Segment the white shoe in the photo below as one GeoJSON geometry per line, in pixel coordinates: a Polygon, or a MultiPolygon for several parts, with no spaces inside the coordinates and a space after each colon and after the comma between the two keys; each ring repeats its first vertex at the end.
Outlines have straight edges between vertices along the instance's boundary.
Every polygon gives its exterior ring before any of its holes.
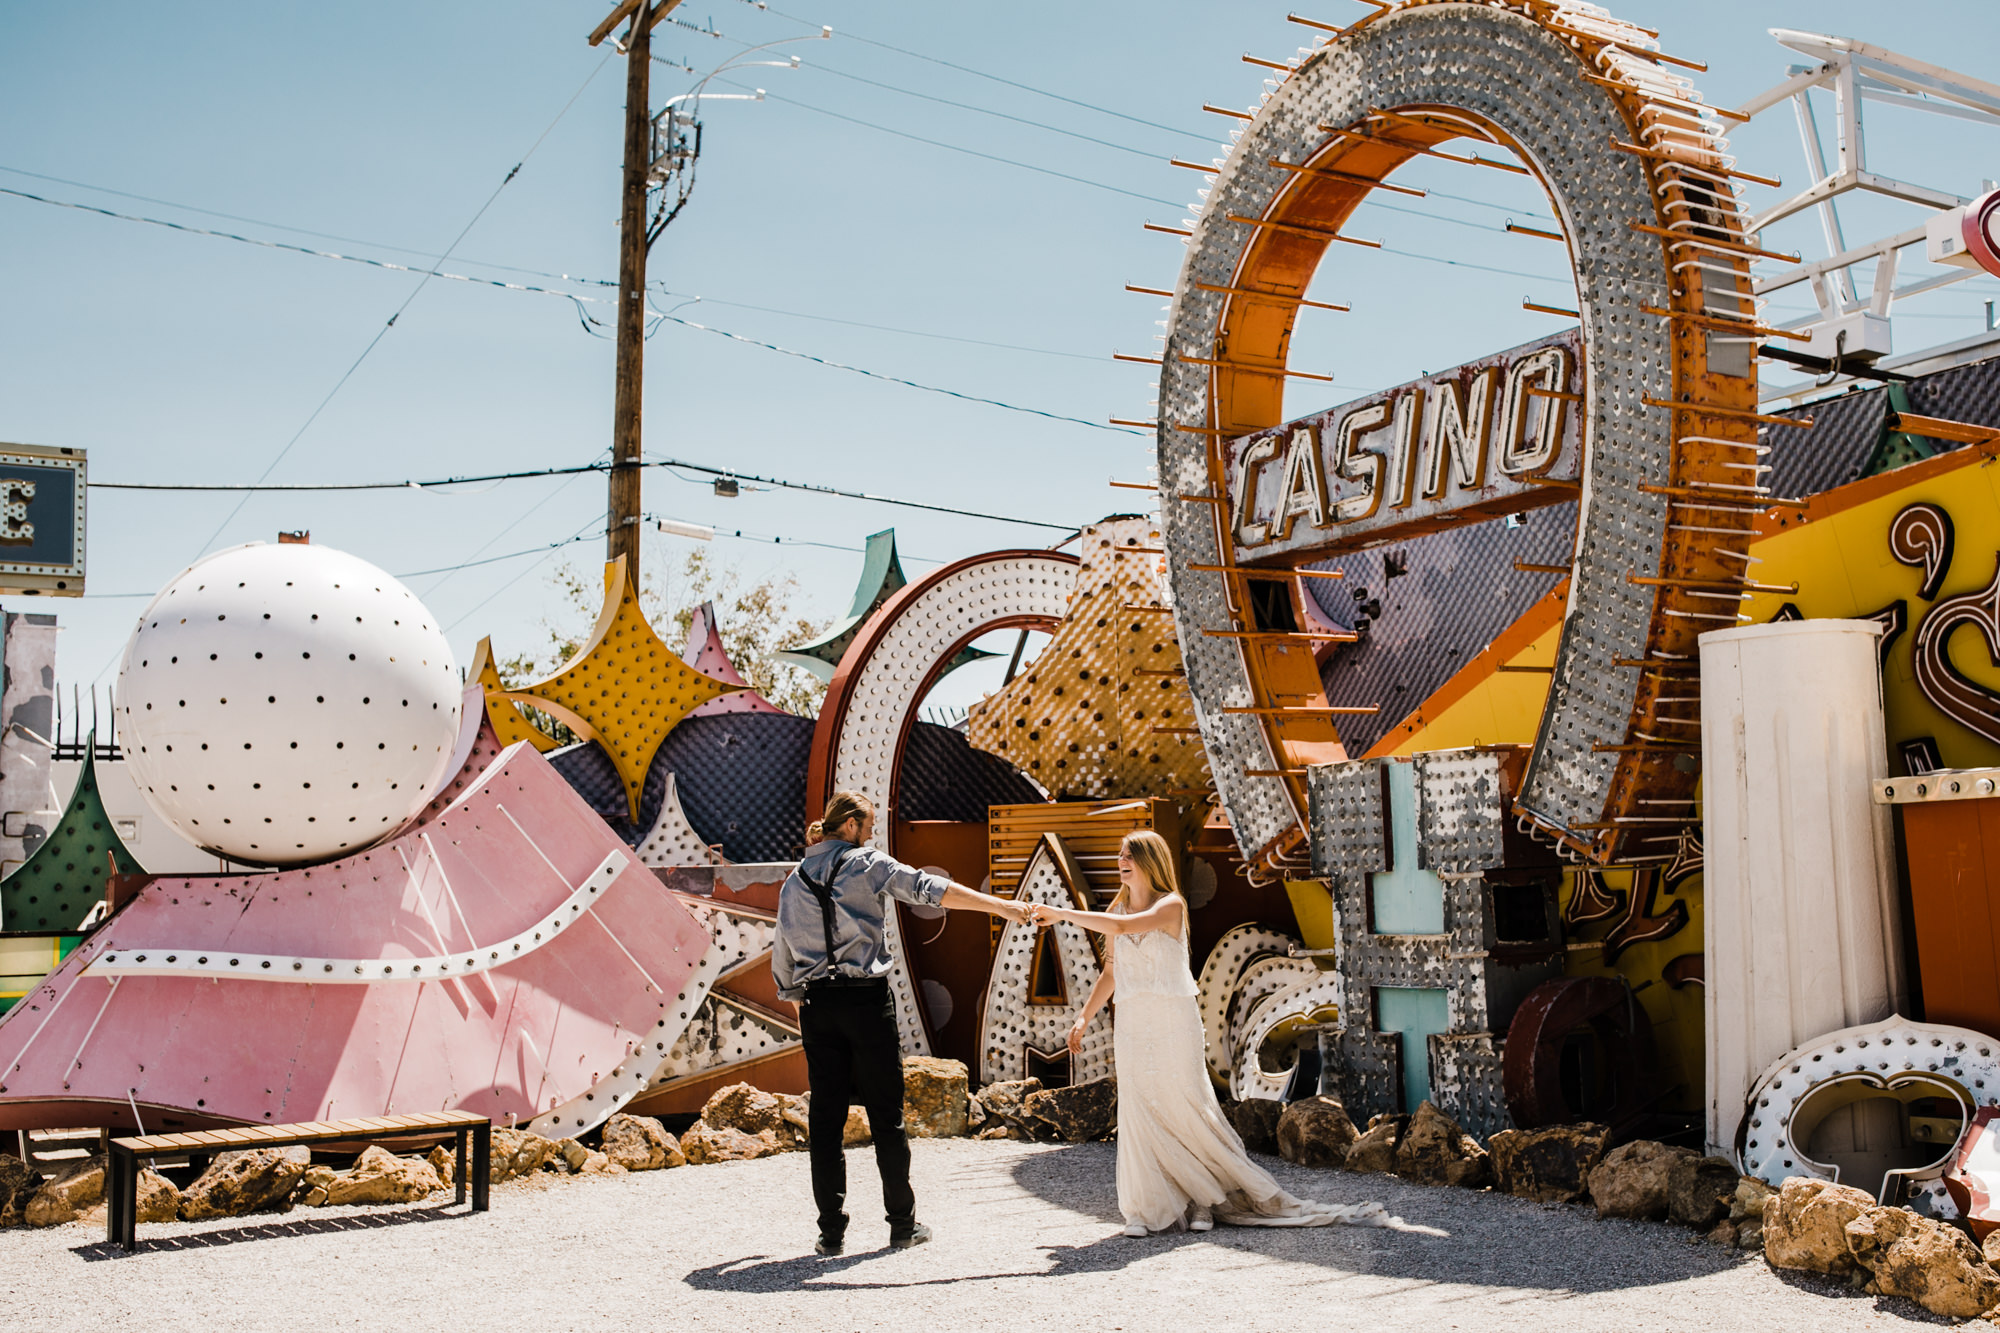
{"type": "Polygon", "coordinates": [[[1206,1232],[1213,1229],[1214,1225],[1211,1209],[1205,1207],[1197,1206],[1192,1213],[1188,1229],[1192,1232],[1206,1232]]]}
{"type": "Polygon", "coordinates": [[[1143,1238],[1150,1234],[1149,1229],[1142,1223],[1134,1222],[1128,1224],[1124,1229],[1123,1234],[1128,1237],[1143,1238]]]}

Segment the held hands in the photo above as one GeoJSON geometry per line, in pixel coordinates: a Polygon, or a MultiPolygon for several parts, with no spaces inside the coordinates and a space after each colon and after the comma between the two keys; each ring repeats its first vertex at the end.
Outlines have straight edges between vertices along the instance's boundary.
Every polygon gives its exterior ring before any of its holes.
{"type": "Polygon", "coordinates": [[[1065,919],[1065,910],[1039,903],[1031,905],[1029,912],[1029,922],[1036,927],[1045,927],[1065,919]]]}

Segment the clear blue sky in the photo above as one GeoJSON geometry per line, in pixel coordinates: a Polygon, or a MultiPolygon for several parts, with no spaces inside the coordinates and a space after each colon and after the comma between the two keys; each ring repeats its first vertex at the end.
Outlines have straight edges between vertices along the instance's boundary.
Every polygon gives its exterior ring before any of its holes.
{"type": "MultiPolygon", "coordinates": [[[[1199,106],[1250,104],[1261,78],[1239,55],[1287,56],[1308,38],[1279,3],[914,4],[907,0],[699,0],[662,29],[656,52],[705,72],[743,47],[833,26],[835,39],[794,44],[805,67],[724,76],[771,91],[769,102],[711,104],[697,193],[653,256],[659,307],[719,328],[907,379],[1094,422],[1146,415],[1149,375],[1108,355],[1152,350],[1160,304],[1121,285],[1171,286],[1180,247],[1140,225],[1179,220],[1200,179],[1164,159],[1215,157],[1229,124],[1199,106]]],[[[447,246],[580,87],[581,94],[443,267],[456,273],[607,294],[522,272],[613,278],[624,61],[583,43],[608,3],[158,5],[88,7],[10,6],[0,18],[0,187],[277,241],[420,265],[447,246]]],[[[417,284],[413,277],[0,197],[0,439],[88,448],[96,480],[251,480],[263,473],[417,284]]],[[[1105,480],[1144,477],[1149,441],[886,384],[669,324],[648,344],[647,450],[714,465],[1057,522],[1082,523],[1130,503],[1105,480]]],[[[272,472],[273,481],[374,480],[586,463],[608,447],[613,354],[564,299],[433,280],[272,472]]],[[[300,527],[400,574],[533,548],[602,525],[602,477],[440,493],[255,497],[225,526],[234,498],[94,492],[88,599],[61,602],[60,676],[87,683],[113,662],[144,598],[206,547],[300,527]]],[[[1293,398],[1302,412],[1550,330],[1518,302],[1567,293],[1557,248],[1495,229],[1542,206],[1499,174],[1446,168],[1409,174],[1460,199],[1394,200],[1427,216],[1370,209],[1355,229],[1412,254],[1341,253],[1316,294],[1355,303],[1354,315],[1306,314],[1296,360],[1338,377],[1293,398]]],[[[1667,50],[1711,62],[1698,85],[1725,106],[1780,80],[1791,58],[1765,32],[1776,25],[1856,36],[1975,73],[2000,67],[1988,3],[1641,1],[1615,11],[1663,31],[1667,50]]],[[[654,471],[645,495],[651,512],[844,548],[893,523],[913,573],[978,550],[1048,542],[1043,531],[778,492],[728,499],[654,471]]],[[[594,569],[595,540],[537,564],[532,556],[409,581],[445,623],[462,663],[482,633],[505,652],[531,644],[556,605],[547,577],[561,558],[594,569]]],[[[1874,120],[1900,171],[1964,194],[2000,171],[1992,133],[1887,111],[1874,120]]],[[[860,559],[844,550],[717,541],[747,578],[789,570],[820,613],[842,608],[860,559]]],[[[1984,280],[1908,307],[1899,350],[1974,332],[2000,284],[1984,280]]],[[[1802,178],[1792,127],[1774,116],[1737,139],[1745,168],[1802,178]]],[[[654,103],[692,83],[687,71],[655,65],[654,103]]],[[[1361,12],[1353,0],[1319,0],[1311,13],[1338,22],[1361,12]]],[[[679,544],[648,531],[655,558],[679,544]]]]}

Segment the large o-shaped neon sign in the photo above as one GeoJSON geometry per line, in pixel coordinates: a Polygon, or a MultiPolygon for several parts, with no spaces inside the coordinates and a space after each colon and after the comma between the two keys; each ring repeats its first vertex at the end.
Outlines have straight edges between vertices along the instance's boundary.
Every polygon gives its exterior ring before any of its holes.
{"type": "MultiPolygon", "coordinates": [[[[1013,627],[1052,630],[1067,609],[1079,562],[1076,556],[1045,550],[1005,550],[961,560],[901,589],[875,613],[843,657],[819,712],[808,774],[807,807],[817,813],[834,790],[853,790],[872,798],[879,812],[874,845],[892,851],[901,759],[922,701],[959,651],[984,634],[1013,627]]],[[[928,1031],[898,935],[896,914],[887,916],[895,965],[890,975],[905,1053],[920,1054],[930,1051],[928,1031]]]]}
{"type": "Polygon", "coordinates": [[[1455,138],[1511,149],[1547,189],[1567,241],[1581,308],[1585,460],[1570,592],[1555,673],[1516,811],[1577,852],[1601,859],[1634,854],[1633,831],[1692,795],[1700,739],[1687,706],[1699,632],[1734,625],[1746,530],[1758,510],[1754,317],[1747,267],[1756,250],[1735,202],[1720,126],[1687,83],[1648,53],[1654,35],[1567,0],[1504,0],[1475,4],[1407,0],[1361,20],[1311,53],[1268,94],[1217,171],[1191,236],[1169,315],[1159,393],[1162,518],[1180,640],[1214,775],[1243,853],[1273,872],[1298,870],[1310,753],[1263,676],[1247,582],[1233,566],[1222,442],[1282,421],[1282,388],[1293,318],[1332,237],[1370,189],[1407,161],[1455,138]]]}

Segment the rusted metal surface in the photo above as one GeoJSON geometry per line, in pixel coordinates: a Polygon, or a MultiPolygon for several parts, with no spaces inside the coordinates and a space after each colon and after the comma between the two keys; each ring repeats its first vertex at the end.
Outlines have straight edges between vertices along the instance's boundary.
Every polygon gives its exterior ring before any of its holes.
{"type": "Polygon", "coordinates": [[[1506,1103],[1516,1128],[1531,1129],[1589,1119],[1610,1126],[1615,1134],[1637,1122],[1658,1095],[1657,1052],[1650,1019],[1620,978],[1578,976],[1554,979],[1539,986],[1522,1001],[1509,1028],[1502,1065],[1506,1103]],[[1564,1089],[1564,1052],[1572,1034],[1588,1026],[1604,1061],[1599,1088],[1586,1089],[1586,1106],[1573,1106],[1564,1089]]]}

